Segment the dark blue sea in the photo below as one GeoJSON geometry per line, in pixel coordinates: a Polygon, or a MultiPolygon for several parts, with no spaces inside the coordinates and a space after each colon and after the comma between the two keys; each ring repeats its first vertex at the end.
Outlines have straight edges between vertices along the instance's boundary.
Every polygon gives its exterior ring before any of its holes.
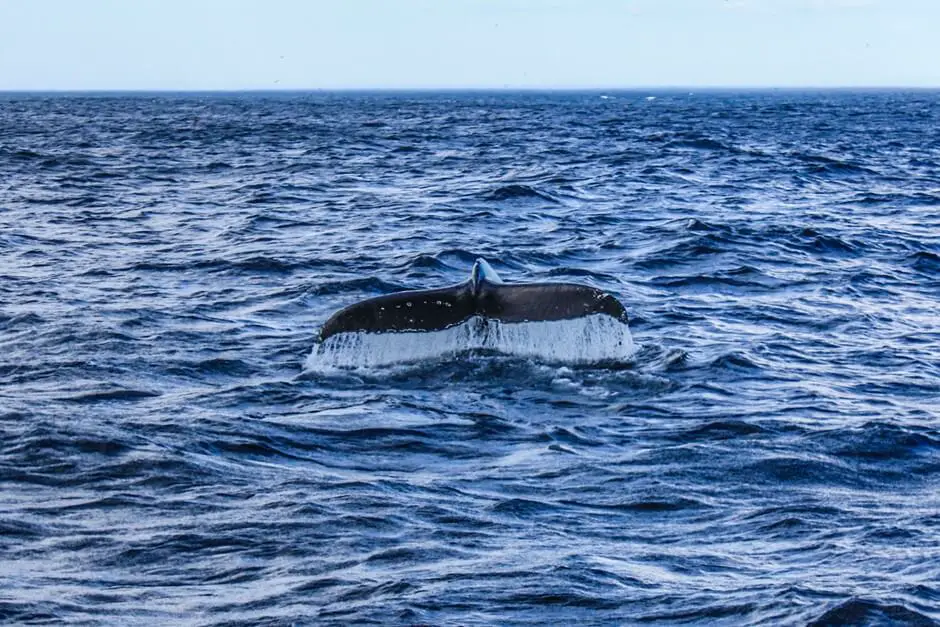
{"type": "Polygon", "coordinates": [[[0,109],[0,622],[16,624],[156,625],[936,625],[940,619],[940,91],[637,91],[569,93],[2,94],[0,109]],[[568,281],[602,288],[625,303],[637,352],[628,362],[594,364],[475,352],[377,368],[310,369],[320,326],[339,308],[376,295],[460,283],[477,257],[485,257],[507,282],[568,281]]]}

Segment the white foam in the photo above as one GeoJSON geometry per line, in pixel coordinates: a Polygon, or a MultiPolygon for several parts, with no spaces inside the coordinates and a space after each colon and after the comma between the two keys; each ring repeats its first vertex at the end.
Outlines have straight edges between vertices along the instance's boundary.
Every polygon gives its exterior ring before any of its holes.
{"type": "Polygon", "coordinates": [[[628,326],[608,315],[597,314],[568,320],[507,323],[475,317],[443,331],[374,333],[356,332],[339,333],[316,345],[305,363],[308,370],[322,371],[340,368],[367,368],[392,364],[455,357],[461,353],[474,350],[492,350],[500,353],[552,362],[575,363],[593,363],[605,361],[627,361],[634,355],[635,347],[628,326]]]}

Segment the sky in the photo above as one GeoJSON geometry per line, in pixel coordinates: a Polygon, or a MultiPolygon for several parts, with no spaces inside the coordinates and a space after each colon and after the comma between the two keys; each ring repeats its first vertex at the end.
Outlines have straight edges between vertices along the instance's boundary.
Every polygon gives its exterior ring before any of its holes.
{"type": "Polygon", "coordinates": [[[876,86],[940,87],[940,0],[0,0],[0,90],[169,90],[449,88],[817,87],[876,86]]]}

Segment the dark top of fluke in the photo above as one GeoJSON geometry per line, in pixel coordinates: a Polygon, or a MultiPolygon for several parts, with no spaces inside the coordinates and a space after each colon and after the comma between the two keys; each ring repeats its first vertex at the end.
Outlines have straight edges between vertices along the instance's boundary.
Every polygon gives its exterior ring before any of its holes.
{"type": "Polygon", "coordinates": [[[349,306],[335,313],[323,326],[320,333],[321,341],[341,332],[364,332],[435,331],[452,327],[474,316],[506,322],[550,321],[576,318],[596,314],[605,314],[626,323],[628,318],[625,308],[615,297],[597,288],[573,283],[533,283],[505,284],[485,259],[476,259],[469,280],[456,285],[437,289],[406,291],[375,297],[349,306]]]}

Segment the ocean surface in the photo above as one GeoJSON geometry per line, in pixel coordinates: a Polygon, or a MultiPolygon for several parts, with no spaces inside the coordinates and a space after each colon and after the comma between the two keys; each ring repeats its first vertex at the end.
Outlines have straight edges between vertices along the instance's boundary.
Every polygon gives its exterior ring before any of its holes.
{"type": "Polygon", "coordinates": [[[638,91],[569,93],[1,94],[0,121],[0,622],[18,624],[155,625],[633,625],[936,625],[940,619],[940,91],[638,91]],[[343,306],[380,294],[460,283],[477,257],[485,257],[506,281],[573,281],[604,289],[625,303],[637,352],[627,362],[592,364],[477,351],[379,367],[318,369],[309,363],[322,322],[343,306]]]}

